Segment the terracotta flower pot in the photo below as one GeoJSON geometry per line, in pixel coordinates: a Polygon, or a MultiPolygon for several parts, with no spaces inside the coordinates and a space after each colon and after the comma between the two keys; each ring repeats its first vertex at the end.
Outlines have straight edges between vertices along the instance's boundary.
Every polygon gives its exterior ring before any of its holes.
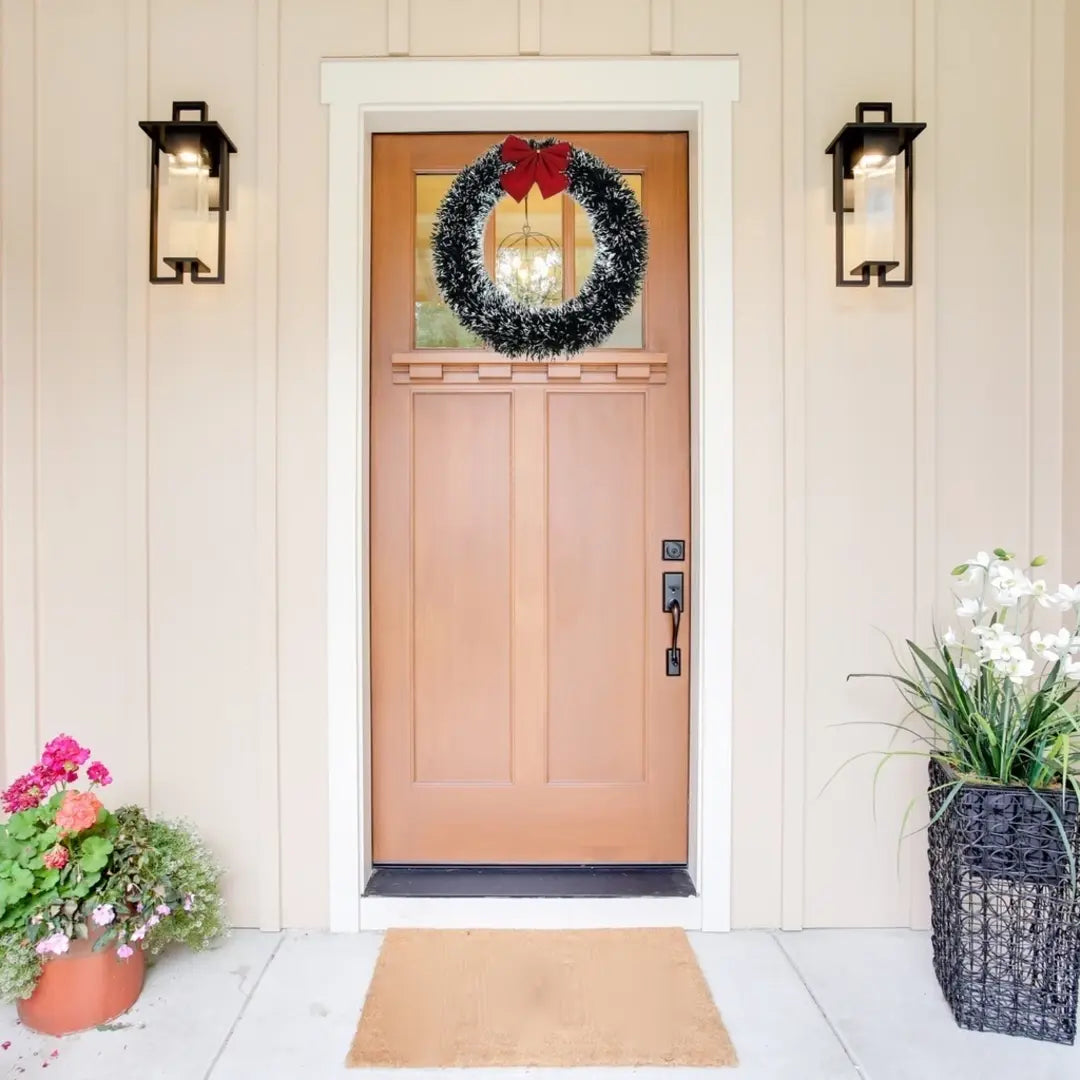
{"type": "Polygon", "coordinates": [[[59,1036],[91,1028],[114,1019],[131,1008],[141,993],[145,970],[145,954],[138,948],[130,958],[120,959],[113,945],[94,952],[91,941],[75,939],[71,942],[68,952],[47,961],[31,996],[17,1003],[18,1016],[25,1026],[45,1034],[59,1036]]]}

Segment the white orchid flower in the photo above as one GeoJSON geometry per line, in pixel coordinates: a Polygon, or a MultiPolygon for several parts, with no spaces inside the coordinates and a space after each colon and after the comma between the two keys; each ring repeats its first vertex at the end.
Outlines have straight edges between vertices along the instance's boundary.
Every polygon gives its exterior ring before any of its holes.
{"type": "Polygon", "coordinates": [[[1049,663],[1055,663],[1068,653],[1071,643],[1071,635],[1067,629],[1063,628],[1055,634],[1043,634],[1038,631],[1033,631],[1030,636],[1030,640],[1033,651],[1044,660],[1049,663]]]}
{"type": "Polygon", "coordinates": [[[981,646],[977,654],[981,662],[1003,663],[1013,659],[1019,660],[1025,658],[1026,654],[1021,646],[1021,638],[1005,629],[1002,623],[995,623],[988,627],[976,627],[973,632],[980,638],[981,646]]]}
{"type": "Polygon", "coordinates": [[[1006,630],[1005,626],[1000,622],[996,622],[988,626],[980,625],[972,628],[972,633],[982,641],[985,647],[990,641],[999,644],[1020,644],[1020,638],[1006,630]]]}
{"type": "Polygon", "coordinates": [[[1062,664],[1061,671],[1062,677],[1072,680],[1080,680],[1080,660],[1069,657],[1065,658],[1062,664]]]}
{"type": "Polygon", "coordinates": [[[1075,586],[1071,586],[1064,584],[1060,584],[1057,591],[1053,595],[1051,599],[1052,603],[1061,611],[1067,611],[1080,605],[1080,584],[1075,586]]]}
{"type": "Polygon", "coordinates": [[[994,565],[990,572],[992,581],[996,583],[998,587],[1011,589],[1026,594],[1031,591],[1031,583],[1022,570],[1019,570],[1002,563],[994,565]]]}
{"type": "Polygon", "coordinates": [[[1017,685],[1034,674],[1034,661],[1026,657],[1012,656],[1008,659],[1004,659],[995,662],[995,670],[1009,678],[1011,682],[1017,685]]]}
{"type": "Polygon", "coordinates": [[[976,671],[972,666],[965,662],[959,665],[957,669],[957,675],[964,689],[970,691],[974,685],[976,678],[976,671]]]}
{"type": "Polygon", "coordinates": [[[1027,659],[1027,653],[1018,645],[1010,645],[997,641],[993,641],[983,650],[986,659],[995,663],[1005,663],[1027,659]]]}
{"type": "Polygon", "coordinates": [[[1056,594],[1050,592],[1045,580],[1040,579],[1030,582],[1030,595],[1038,602],[1041,607],[1048,608],[1056,605],[1056,594]]]}
{"type": "Polygon", "coordinates": [[[972,585],[983,580],[983,575],[996,561],[995,557],[988,552],[982,551],[976,554],[974,558],[966,559],[962,565],[967,567],[960,576],[960,580],[963,584],[972,585]]]}
{"type": "Polygon", "coordinates": [[[974,558],[965,560],[963,564],[966,568],[959,579],[963,584],[970,585],[978,582],[995,560],[993,556],[984,551],[979,551],[974,558]]]}
{"type": "Polygon", "coordinates": [[[978,599],[971,597],[962,598],[956,610],[957,615],[963,618],[976,618],[987,610],[984,604],[978,599]]]}
{"type": "Polygon", "coordinates": [[[1032,584],[1023,573],[999,562],[990,569],[990,584],[996,602],[999,606],[1008,608],[1015,607],[1018,603],[1020,598],[1030,594],[1032,590],[1032,584]]]}
{"type": "Polygon", "coordinates": [[[947,627],[941,639],[942,643],[947,646],[955,646],[959,644],[959,639],[951,626],[947,627]]]}

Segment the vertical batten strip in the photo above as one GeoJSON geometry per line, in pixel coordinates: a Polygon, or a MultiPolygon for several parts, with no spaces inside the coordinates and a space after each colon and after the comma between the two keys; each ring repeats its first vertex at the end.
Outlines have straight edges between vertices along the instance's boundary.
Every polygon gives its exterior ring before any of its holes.
{"type": "MultiPolygon", "coordinates": [[[[1064,311],[1063,339],[1066,343],[1063,376],[1063,401],[1070,416],[1074,416],[1080,401],[1080,186],[1073,182],[1066,186],[1065,224],[1064,311]]],[[[1080,176],[1080,4],[1066,6],[1066,54],[1065,121],[1064,138],[1067,155],[1065,164],[1066,176],[1080,176]]],[[[1080,498],[1063,499],[1063,546],[1062,581],[1074,581],[1080,578],[1080,498]]],[[[1070,422],[1065,428],[1063,491],[1075,492],[1080,490],[1080,427],[1070,422]]]]}
{"type": "Polygon", "coordinates": [[[129,778],[138,801],[151,805],[151,783],[149,681],[148,418],[148,248],[149,204],[148,143],[138,130],[138,122],[149,117],[149,0],[126,0],[126,86],[123,137],[126,148],[126,184],[127,204],[125,451],[125,618],[128,632],[126,686],[126,740],[144,746],[145,776],[129,778]]]}
{"type": "Polygon", "coordinates": [[[2,523],[3,763],[6,777],[25,769],[37,754],[39,647],[37,567],[38,379],[39,345],[37,319],[38,258],[37,233],[37,168],[36,17],[34,0],[8,0],[0,6],[0,221],[0,369],[2,373],[2,523]]]}
{"type": "MultiPolygon", "coordinates": [[[[913,119],[928,123],[926,131],[914,147],[915,176],[914,181],[914,392],[915,414],[914,461],[914,584],[913,627],[917,639],[924,636],[931,623],[938,584],[943,569],[938,560],[937,525],[936,285],[937,268],[935,201],[937,157],[937,0],[914,0],[914,84],[913,119]]],[[[930,917],[925,835],[909,840],[910,926],[926,929],[930,917]]],[[[926,787],[925,761],[912,758],[912,791],[917,792],[926,787]]],[[[926,822],[925,807],[922,803],[912,820],[912,829],[926,822]]]]}
{"type": "Polygon", "coordinates": [[[800,930],[803,922],[805,825],[806,653],[806,397],[805,374],[806,334],[805,285],[806,238],[805,131],[805,0],[784,0],[782,12],[782,108],[784,353],[784,699],[781,923],[783,930],[800,930]]]}
{"type": "Polygon", "coordinates": [[[651,0],[650,11],[650,51],[654,54],[671,54],[673,50],[673,0],[651,0]]]}
{"type": "Polygon", "coordinates": [[[519,0],[519,53],[525,55],[535,55],[541,52],[541,17],[540,0],[519,0]]]}
{"type": "Polygon", "coordinates": [[[260,820],[265,823],[259,862],[259,910],[260,930],[281,929],[281,885],[278,666],[278,565],[277,536],[278,250],[279,38],[280,0],[264,0],[257,6],[256,131],[255,429],[256,649],[257,794],[260,820]]]}
{"type": "Polygon", "coordinates": [[[387,53],[391,56],[405,56],[409,54],[410,48],[410,0],[387,0],[387,53]]]}
{"type": "Polygon", "coordinates": [[[1064,315],[1065,123],[1065,0],[1033,0],[1032,18],[1029,185],[1030,217],[1029,295],[1028,300],[1031,410],[1030,422],[1031,442],[1031,521],[1030,554],[1045,554],[1054,573],[1061,571],[1063,554],[1064,422],[1062,386],[1064,381],[1064,315]]]}

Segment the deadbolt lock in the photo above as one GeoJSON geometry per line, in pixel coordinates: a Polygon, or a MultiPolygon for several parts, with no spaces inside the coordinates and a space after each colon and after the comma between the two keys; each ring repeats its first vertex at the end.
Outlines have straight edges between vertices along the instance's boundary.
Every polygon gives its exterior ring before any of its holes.
{"type": "Polygon", "coordinates": [[[662,541],[662,557],[664,561],[684,561],[685,557],[685,540],[666,539],[662,541]]]}

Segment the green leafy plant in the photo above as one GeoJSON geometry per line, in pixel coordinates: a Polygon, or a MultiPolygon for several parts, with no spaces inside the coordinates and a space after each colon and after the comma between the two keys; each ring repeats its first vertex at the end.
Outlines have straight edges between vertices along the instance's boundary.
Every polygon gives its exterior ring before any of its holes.
{"type": "Polygon", "coordinates": [[[10,817],[0,828],[0,999],[9,1000],[30,995],[46,958],[67,952],[73,939],[91,939],[94,949],[113,948],[119,959],[131,956],[138,947],[155,953],[174,940],[196,949],[206,947],[225,931],[219,884],[220,870],[193,827],[185,822],[152,821],[139,807],[126,807],[114,813],[104,807],[94,790],[112,783],[108,770],[98,761],[86,767],[89,791],[72,787],[90,754],[73,739],[63,734],[46,745],[40,762],[3,792],[2,803],[10,817]]]}
{"type": "Polygon", "coordinates": [[[137,895],[136,907],[144,911],[164,905],[170,908],[167,918],[160,918],[148,927],[144,940],[146,949],[155,954],[170,943],[178,943],[195,950],[207,949],[226,933],[224,907],[219,888],[221,872],[214,858],[192,825],[183,821],[153,820],[140,807],[128,806],[118,810],[119,834],[107,895],[115,906],[137,895]]]}
{"type": "MultiPolygon", "coordinates": [[[[894,652],[899,672],[854,674],[848,678],[886,678],[894,683],[910,710],[893,728],[895,737],[905,731],[919,744],[916,748],[885,749],[874,779],[888,760],[899,755],[920,755],[940,761],[950,776],[947,793],[933,821],[945,813],[964,783],[1027,787],[1050,809],[1066,848],[1075,881],[1072,847],[1066,834],[1064,806],[1066,790],[1080,796],[1080,626],[1077,622],[1080,586],[1060,585],[1055,592],[1032,573],[1046,563],[1042,557],[1033,558],[1026,571],[1015,566],[1013,553],[997,547],[992,553],[982,552],[952,569],[961,631],[935,629],[927,649],[906,640],[907,661],[894,652]],[[1063,625],[1049,626],[1056,613],[1063,625]]],[[[905,824],[914,806],[914,799],[903,816],[905,824]]]]}

